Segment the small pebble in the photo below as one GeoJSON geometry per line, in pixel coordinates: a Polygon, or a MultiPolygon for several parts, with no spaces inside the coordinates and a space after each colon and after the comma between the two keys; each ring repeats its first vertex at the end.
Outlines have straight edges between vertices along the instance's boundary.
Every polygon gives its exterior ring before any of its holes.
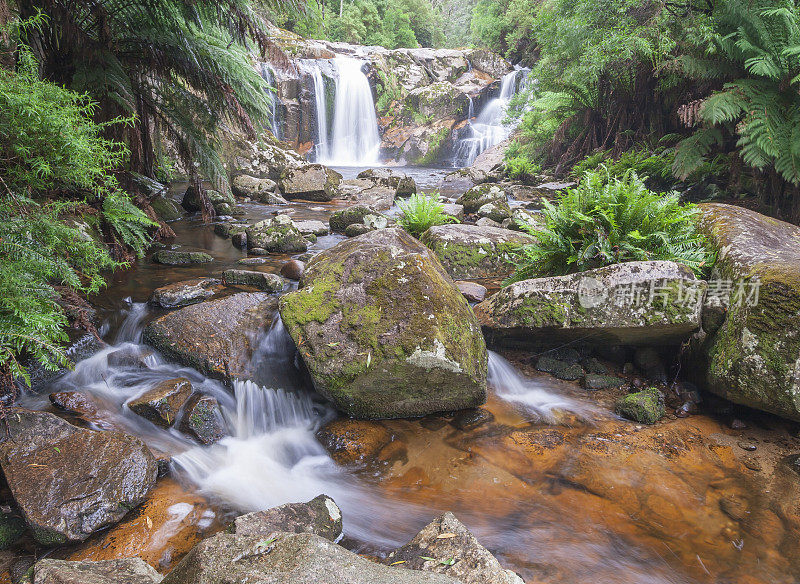
{"type": "Polygon", "coordinates": [[[300,280],[304,274],[305,264],[301,261],[293,259],[282,265],[280,272],[284,277],[294,280],[300,280]]]}
{"type": "Polygon", "coordinates": [[[745,429],[748,427],[746,423],[739,419],[734,418],[731,422],[730,427],[735,430],[745,429]]]}
{"type": "Polygon", "coordinates": [[[739,441],[738,444],[739,447],[746,451],[754,451],[757,449],[757,445],[752,442],[744,441],[739,441]]]}
{"type": "Polygon", "coordinates": [[[751,470],[758,471],[762,471],[762,466],[758,460],[754,458],[750,457],[746,457],[743,461],[745,467],[751,470]]]}

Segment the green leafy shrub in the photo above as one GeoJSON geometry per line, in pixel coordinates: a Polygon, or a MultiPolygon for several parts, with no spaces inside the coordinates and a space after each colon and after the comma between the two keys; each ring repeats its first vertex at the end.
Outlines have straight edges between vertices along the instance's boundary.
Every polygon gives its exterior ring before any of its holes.
{"type": "Polygon", "coordinates": [[[402,228],[415,237],[419,237],[432,226],[459,222],[453,217],[443,213],[444,206],[439,200],[438,194],[427,195],[423,194],[413,194],[407,201],[398,201],[398,206],[401,211],[398,222],[402,228]]]}
{"type": "Polygon", "coordinates": [[[516,270],[510,281],[517,281],[538,276],[561,275],[628,261],[645,260],[670,260],[686,265],[699,275],[704,274],[713,265],[714,255],[706,248],[703,236],[696,230],[694,216],[696,209],[693,205],[681,205],[677,193],[658,194],[649,190],[635,173],[629,170],[623,177],[612,177],[605,168],[595,172],[587,172],[577,187],[566,191],[555,204],[544,202],[545,229],[535,230],[524,224],[519,225],[536,238],[536,243],[523,247],[517,256],[516,270]]]}
{"type": "Polygon", "coordinates": [[[506,159],[506,174],[512,179],[528,183],[535,180],[536,176],[541,172],[541,167],[527,159],[521,156],[506,159]]]}

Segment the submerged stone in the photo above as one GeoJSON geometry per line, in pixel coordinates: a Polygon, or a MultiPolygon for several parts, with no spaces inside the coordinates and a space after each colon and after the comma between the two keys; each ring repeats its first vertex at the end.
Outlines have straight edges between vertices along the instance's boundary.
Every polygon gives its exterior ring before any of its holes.
{"type": "Polygon", "coordinates": [[[204,252],[192,251],[159,250],[152,255],[152,260],[156,263],[168,265],[185,265],[207,263],[213,261],[213,257],[204,252]]]}
{"type": "Polygon", "coordinates": [[[163,380],[127,404],[131,411],[144,418],[160,426],[169,427],[173,425],[180,411],[189,398],[192,392],[192,385],[189,379],[183,378],[163,380]]]}
{"type": "Polygon", "coordinates": [[[196,303],[207,299],[213,296],[216,292],[215,287],[219,285],[220,281],[214,278],[197,278],[195,279],[172,283],[154,290],[151,299],[152,303],[167,309],[172,309],[196,303]]]}
{"type": "Polygon", "coordinates": [[[486,349],[476,321],[467,303],[430,250],[399,228],[386,228],[344,241],[314,257],[308,264],[300,289],[283,297],[280,303],[280,312],[287,330],[297,344],[317,389],[340,409],[353,416],[370,418],[416,416],[438,411],[461,409],[482,404],[486,398],[486,349]]]}

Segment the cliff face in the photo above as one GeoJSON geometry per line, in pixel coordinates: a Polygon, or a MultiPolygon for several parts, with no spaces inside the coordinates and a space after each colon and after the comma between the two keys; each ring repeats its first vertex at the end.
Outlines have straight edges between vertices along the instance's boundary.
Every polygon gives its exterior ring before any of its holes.
{"type": "Polygon", "coordinates": [[[282,139],[300,152],[314,158],[313,149],[319,140],[318,111],[322,107],[329,124],[335,115],[336,69],[330,59],[338,57],[356,58],[364,63],[362,69],[369,81],[375,103],[381,140],[380,159],[411,163],[431,163],[447,159],[452,154],[454,145],[464,128],[468,117],[478,111],[499,90],[499,79],[513,68],[500,56],[482,49],[392,49],[304,39],[289,32],[273,29],[273,37],[291,61],[289,67],[267,71],[277,99],[274,126],[282,139]]]}

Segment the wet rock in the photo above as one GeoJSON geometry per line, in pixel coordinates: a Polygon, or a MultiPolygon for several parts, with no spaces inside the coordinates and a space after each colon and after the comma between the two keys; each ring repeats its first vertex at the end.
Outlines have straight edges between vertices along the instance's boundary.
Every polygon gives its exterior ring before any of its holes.
{"type": "Polygon", "coordinates": [[[600,375],[608,375],[609,371],[608,367],[598,359],[593,357],[589,357],[584,359],[583,359],[581,363],[585,371],[588,373],[600,375]]]}
{"type": "MultiPolygon", "coordinates": [[[[236,202],[232,194],[224,194],[216,190],[208,189],[205,192],[217,216],[230,215],[234,208],[236,202]]],[[[188,187],[185,193],[181,204],[189,213],[201,212],[201,207],[200,202],[196,190],[192,187],[188,187]]]]}
{"type": "Polygon", "coordinates": [[[152,260],[156,263],[167,265],[186,265],[206,263],[213,261],[213,257],[204,252],[190,251],[159,250],[152,255],[152,260]]]}
{"type": "Polygon", "coordinates": [[[430,250],[399,228],[386,228],[344,241],[314,257],[307,266],[301,290],[285,295],[280,302],[280,313],[287,330],[296,343],[303,341],[300,351],[318,391],[351,416],[371,418],[416,416],[438,411],[461,409],[482,404],[486,398],[486,370],[487,356],[484,342],[469,306],[430,250]]]}
{"type": "Polygon", "coordinates": [[[225,380],[228,376],[246,379],[251,375],[251,358],[257,338],[271,324],[277,302],[275,296],[263,293],[239,293],[217,300],[212,300],[182,308],[156,319],[145,328],[143,335],[144,341],[152,346],[169,358],[194,368],[211,377],[225,380]]]}
{"type": "Polygon", "coordinates": [[[546,352],[545,355],[571,365],[580,363],[584,354],[575,347],[565,346],[567,347],[558,347],[546,352]]]}
{"type": "Polygon", "coordinates": [[[496,229],[502,229],[502,224],[487,217],[480,217],[475,223],[476,226],[480,227],[496,229]]]}
{"type": "Polygon", "coordinates": [[[298,168],[287,170],[280,180],[280,189],[286,199],[301,199],[313,201],[329,201],[337,197],[341,175],[335,171],[320,164],[310,164],[298,168]]]}
{"type": "Polygon", "coordinates": [[[237,261],[238,264],[243,265],[251,266],[258,265],[262,265],[268,262],[264,257],[249,257],[247,258],[243,258],[237,261]]]}
{"type": "Polygon", "coordinates": [[[525,234],[499,228],[457,224],[430,227],[421,237],[421,241],[434,251],[451,277],[459,279],[484,278],[505,278],[514,271],[513,254],[520,246],[533,242],[533,238],[525,234]]]}
{"type": "Polygon", "coordinates": [[[259,178],[243,174],[232,177],[231,187],[234,194],[243,197],[247,197],[264,202],[269,201],[262,201],[262,197],[269,197],[274,194],[277,188],[277,183],[269,178],[259,178]]]}
{"type": "Polygon", "coordinates": [[[675,416],[679,418],[686,418],[696,413],[697,413],[697,405],[693,402],[687,401],[680,405],[675,411],[675,416]]]}
{"type": "Polygon", "coordinates": [[[505,219],[510,219],[511,215],[511,210],[506,202],[497,203],[491,202],[483,205],[477,210],[477,214],[481,217],[486,218],[498,223],[502,223],[505,219]]]}
{"type": "Polygon", "coordinates": [[[737,430],[746,429],[748,426],[745,422],[737,418],[735,418],[731,421],[730,425],[731,429],[737,430]]]}
{"type": "Polygon", "coordinates": [[[630,394],[619,399],[615,405],[615,412],[624,417],[637,422],[645,424],[653,424],[659,420],[665,415],[664,400],[663,396],[659,390],[655,388],[649,388],[639,392],[630,394]]]}
{"type": "Polygon", "coordinates": [[[455,284],[459,290],[469,302],[480,302],[484,300],[487,292],[486,287],[474,282],[466,281],[456,281],[455,284]]]}
{"type": "Polygon", "coordinates": [[[223,281],[226,286],[237,285],[250,286],[266,292],[281,292],[286,286],[286,280],[277,274],[246,270],[230,269],[223,272],[223,281]]]}
{"type": "Polygon", "coordinates": [[[564,380],[577,380],[584,376],[584,372],[580,365],[575,362],[571,363],[567,361],[563,361],[547,355],[543,355],[537,359],[536,370],[549,373],[558,378],[564,380]]]}
{"type": "Polygon", "coordinates": [[[363,219],[366,215],[375,214],[373,210],[366,206],[361,205],[357,205],[333,213],[329,220],[330,230],[336,232],[344,232],[349,225],[359,223],[363,223],[363,219]]]}
{"type": "Polygon", "coordinates": [[[458,204],[452,203],[446,203],[442,205],[442,214],[446,215],[455,219],[460,223],[464,218],[464,210],[463,206],[458,204]]]}
{"type": "Polygon", "coordinates": [[[291,280],[299,281],[303,276],[305,269],[305,263],[297,259],[293,259],[283,264],[280,271],[281,275],[291,280]]]}
{"type": "Polygon", "coordinates": [[[234,247],[241,249],[247,248],[248,244],[248,239],[246,231],[241,231],[243,232],[238,232],[231,235],[231,242],[234,247]]]}
{"type": "Polygon", "coordinates": [[[507,140],[487,149],[480,153],[471,166],[473,170],[485,173],[489,175],[497,171],[504,162],[505,152],[509,144],[507,140]]]}
{"type": "Polygon", "coordinates": [[[89,395],[85,393],[77,391],[66,391],[53,393],[49,395],[49,399],[52,404],[60,409],[91,419],[97,414],[97,407],[95,403],[89,395]]]}
{"type": "Polygon", "coordinates": [[[625,383],[624,379],[613,376],[593,373],[588,373],[584,376],[582,384],[585,389],[590,390],[600,390],[620,387],[625,383]]]}
{"type": "Polygon", "coordinates": [[[94,532],[114,524],[143,500],[156,481],[157,464],[149,449],[137,438],[114,431],[101,432],[77,428],[52,414],[18,409],[7,416],[8,433],[0,444],[0,465],[13,496],[36,540],[43,545],[54,545],[70,541],[82,541],[94,532]]]}
{"type": "Polygon", "coordinates": [[[219,222],[214,225],[214,233],[225,238],[230,238],[238,233],[244,232],[247,227],[247,225],[237,223],[225,222],[219,222]]]}
{"type": "Polygon", "coordinates": [[[180,424],[181,431],[194,437],[204,444],[214,444],[227,434],[219,404],[214,397],[206,395],[196,395],[191,397],[186,405],[180,424]]]}
{"type": "Polygon", "coordinates": [[[157,216],[164,221],[173,221],[179,219],[183,216],[183,211],[177,203],[168,197],[158,196],[150,201],[150,204],[157,216]]]}
{"type": "Polygon", "coordinates": [[[152,351],[139,347],[129,346],[112,352],[107,355],[107,365],[110,367],[116,367],[146,369],[148,368],[147,360],[153,355],[152,351]]]}
{"type": "Polygon", "coordinates": [[[744,441],[740,441],[736,443],[742,450],[749,451],[753,451],[757,450],[757,446],[758,445],[751,441],[742,440],[744,441]]]}
{"type": "Polygon", "coordinates": [[[414,179],[408,176],[404,176],[400,178],[397,184],[395,194],[396,197],[406,198],[417,193],[417,186],[414,179]]]}
{"type": "Polygon", "coordinates": [[[423,528],[409,543],[390,554],[385,561],[389,564],[402,561],[404,568],[446,574],[465,584],[524,584],[523,580],[513,571],[503,569],[497,560],[452,513],[447,512],[423,528]]]}
{"type": "Polygon", "coordinates": [[[631,360],[632,352],[628,347],[610,344],[605,344],[594,347],[595,353],[601,358],[618,365],[622,365],[631,360]]]}
{"type": "Polygon", "coordinates": [[[335,542],[341,538],[343,531],[342,513],[335,501],[326,495],[320,495],[306,503],[290,503],[266,510],[247,514],[236,518],[233,527],[233,532],[241,536],[268,536],[274,532],[299,533],[311,533],[335,542]]]}
{"type": "Polygon", "coordinates": [[[440,183],[439,188],[456,191],[465,191],[476,185],[484,183],[489,179],[488,174],[483,170],[475,168],[463,168],[448,174],[444,178],[440,183]]]}
{"type": "Polygon", "coordinates": [[[320,584],[324,582],[355,584],[459,584],[457,580],[446,576],[384,566],[365,559],[319,536],[312,534],[293,534],[277,532],[268,535],[248,536],[222,533],[202,541],[163,579],[162,584],[239,584],[245,582],[249,584],[320,584]]]}
{"type": "Polygon", "coordinates": [[[347,226],[347,227],[344,231],[345,235],[350,238],[355,237],[368,233],[373,230],[366,225],[362,223],[355,223],[347,226]]]}
{"type": "Polygon", "coordinates": [[[306,251],[308,246],[303,236],[293,223],[290,217],[286,215],[279,215],[273,218],[268,218],[254,224],[246,230],[248,244],[249,248],[261,248],[273,253],[293,253],[306,251]]]}
{"type": "Polygon", "coordinates": [[[646,376],[649,380],[661,383],[666,382],[667,378],[666,369],[664,363],[658,350],[651,347],[638,347],[634,353],[634,363],[646,376]]]}
{"type": "Polygon", "coordinates": [[[328,225],[318,220],[299,220],[297,221],[293,221],[295,227],[304,235],[312,234],[316,236],[322,236],[326,235],[330,232],[328,225]]]}
{"type": "Polygon", "coordinates": [[[69,561],[50,559],[46,558],[38,561],[34,566],[31,580],[31,584],[157,584],[162,581],[162,576],[153,568],[138,558],[129,558],[109,560],[95,562],[89,561],[69,561]]]}
{"type": "Polygon", "coordinates": [[[434,120],[442,120],[448,118],[462,118],[466,116],[469,106],[469,100],[468,96],[446,81],[440,81],[415,89],[408,94],[405,100],[404,107],[412,111],[434,120]]]}
{"type": "Polygon", "coordinates": [[[150,300],[152,303],[167,309],[172,309],[190,305],[207,299],[213,297],[216,291],[214,288],[220,284],[219,279],[209,278],[198,278],[187,280],[174,283],[155,289],[150,300]]]}
{"type": "Polygon", "coordinates": [[[257,247],[252,247],[248,249],[248,253],[255,256],[262,256],[267,255],[271,252],[263,248],[257,247]]]}
{"type": "Polygon", "coordinates": [[[492,413],[484,408],[475,408],[473,409],[463,410],[456,414],[451,423],[455,428],[464,431],[472,430],[490,422],[494,421],[495,417],[492,413]]]}
{"type": "Polygon", "coordinates": [[[693,368],[711,391],[733,402],[766,411],[795,420],[800,420],[800,368],[796,367],[800,349],[800,227],[792,225],[738,206],[719,204],[701,204],[700,209],[699,229],[709,237],[718,254],[711,280],[718,284],[709,291],[721,299],[728,312],[715,332],[709,334],[704,342],[693,348],[693,368]]]}
{"type": "Polygon", "coordinates": [[[169,427],[174,424],[182,407],[187,401],[192,392],[192,385],[189,379],[183,378],[163,380],[156,385],[128,403],[129,409],[138,415],[162,427],[169,427]]]}
{"type": "Polygon", "coordinates": [[[377,214],[369,214],[364,216],[363,221],[362,219],[363,224],[371,230],[380,229],[385,229],[388,225],[388,220],[385,216],[377,214]]]}
{"type": "Polygon", "coordinates": [[[507,196],[504,190],[498,186],[493,184],[482,184],[469,189],[456,200],[456,204],[462,205],[466,213],[477,213],[481,207],[487,204],[503,205],[508,206],[508,201],[507,196]]]}
{"type": "Polygon", "coordinates": [[[475,307],[476,314],[491,342],[521,344],[538,347],[579,340],[598,346],[605,344],[648,346],[679,344],[700,326],[701,298],[707,283],[696,279],[691,271],[683,265],[665,261],[623,263],[571,275],[531,279],[513,283],[475,307]],[[636,288],[650,290],[651,286],[659,292],[654,302],[631,303],[623,301],[624,294],[636,288]],[[686,291],[693,287],[700,293],[695,302],[686,302],[686,291]]]}
{"type": "Polygon", "coordinates": [[[393,435],[387,428],[378,422],[347,419],[340,419],[330,422],[317,431],[316,437],[338,464],[350,464],[376,461],[381,450],[393,441],[393,435]]]}

